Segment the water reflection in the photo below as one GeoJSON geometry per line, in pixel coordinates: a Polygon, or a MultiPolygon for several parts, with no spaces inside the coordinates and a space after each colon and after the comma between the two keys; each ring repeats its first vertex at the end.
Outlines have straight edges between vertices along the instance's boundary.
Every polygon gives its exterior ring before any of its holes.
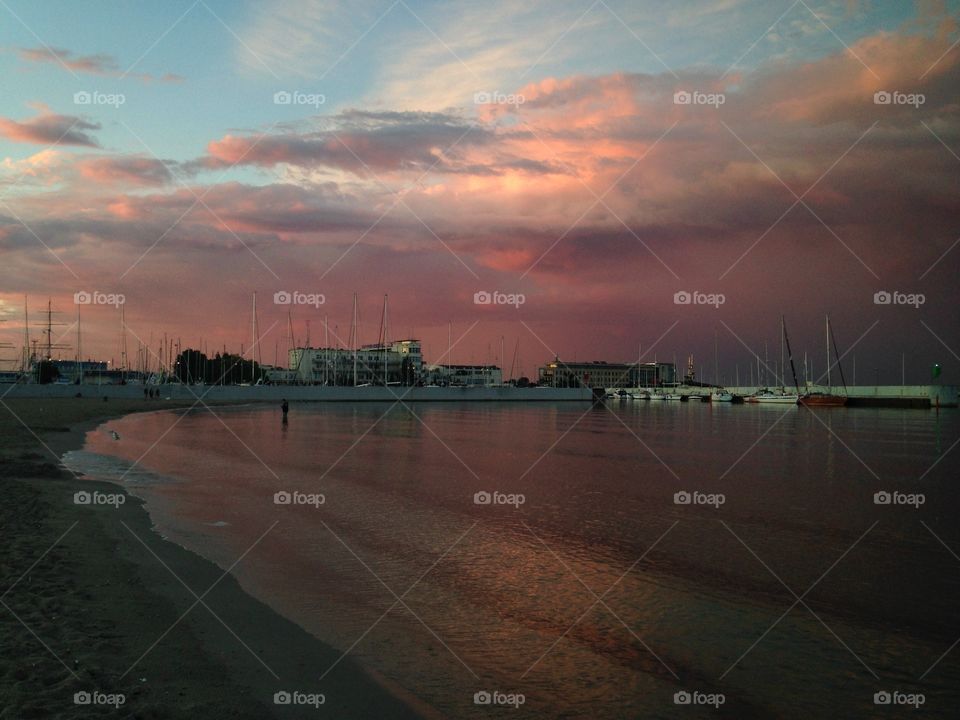
{"type": "MultiPolygon", "coordinates": [[[[672,694],[685,687],[726,694],[725,712],[738,717],[858,716],[870,713],[877,683],[847,648],[883,677],[918,678],[959,634],[960,577],[954,560],[919,522],[927,522],[949,546],[959,548],[955,468],[939,462],[942,434],[952,444],[960,434],[957,414],[849,409],[823,412],[781,407],[639,402],[612,407],[575,405],[299,405],[293,422],[277,424],[274,410],[217,409],[239,440],[207,413],[137,415],[114,423],[124,442],[112,442],[99,430],[88,436],[88,450],[137,459],[166,431],[170,432],[142,460],[148,468],[181,482],[138,486],[161,532],[227,567],[276,519],[278,528],[235,570],[244,587],[334,646],[347,649],[396,601],[383,582],[410,606],[389,612],[351,653],[451,717],[489,717],[489,708],[473,706],[473,693],[484,686],[524,692],[529,700],[513,716],[623,717],[628,716],[691,717],[697,710],[673,705],[672,694]],[[872,493],[884,489],[923,490],[928,502],[918,510],[875,506],[872,493]],[[324,506],[274,505],[273,494],[281,490],[325,494],[324,506]],[[724,494],[723,506],[676,505],[673,496],[681,490],[724,494]],[[751,645],[795,601],[780,580],[800,595],[824,623],[800,605],[751,650],[751,645]],[[525,498],[523,504],[474,503],[480,492],[525,498]]],[[[924,712],[945,717],[960,685],[960,660],[948,654],[922,686],[941,699],[924,712]]]]}

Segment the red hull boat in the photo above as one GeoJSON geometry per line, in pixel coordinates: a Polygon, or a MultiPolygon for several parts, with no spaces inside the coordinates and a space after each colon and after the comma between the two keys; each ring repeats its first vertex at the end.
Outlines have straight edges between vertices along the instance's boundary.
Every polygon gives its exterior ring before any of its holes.
{"type": "MultiPolygon", "coordinates": [[[[831,343],[833,339],[833,349],[837,359],[837,364],[843,381],[843,374],[839,356],[830,326],[829,316],[826,316],[826,351],[827,373],[827,392],[819,391],[809,392],[799,398],[798,404],[810,407],[842,407],[846,406],[848,399],[846,395],[837,395],[831,392],[831,379],[830,375],[831,363],[830,353],[831,349],[831,343]]],[[[846,390],[845,379],[843,383],[846,390]]]]}
{"type": "Polygon", "coordinates": [[[847,397],[829,394],[824,394],[812,393],[801,397],[798,401],[799,404],[811,407],[844,407],[847,403],[847,397]]]}

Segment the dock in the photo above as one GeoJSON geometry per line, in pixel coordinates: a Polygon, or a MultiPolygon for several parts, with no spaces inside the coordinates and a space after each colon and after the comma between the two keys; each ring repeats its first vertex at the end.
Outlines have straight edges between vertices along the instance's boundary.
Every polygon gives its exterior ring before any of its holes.
{"type": "MultiPolygon", "coordinates": [[[[844,394],[848,397],[847,407],[934,408],[958,408],[958,385],[887,385],[849,386],[845,389],[835,387],[831,390],[837,394],[844,394]]],[[[669,388],[670,391],[695,400],[704,395],[709,395],[714,388],[706,386],[693,386],[682,385],[669,388]]],[[[725,387],[724,390],[736,396],[745,397],[752,395],[760,389],[754,386],[742,386],[738,387],[725,387]]],[[[826,387],[812,386],[809,391],[825,391],[826,387]]],[[[650,388],[625,388],[629,391],[648,390],[650,388]]],[[[794,387],[786,387],[787,392],[795,392],[794,387]]],[[[602,395],[603,391],[598,388],[594,390],[602,395]]]]}

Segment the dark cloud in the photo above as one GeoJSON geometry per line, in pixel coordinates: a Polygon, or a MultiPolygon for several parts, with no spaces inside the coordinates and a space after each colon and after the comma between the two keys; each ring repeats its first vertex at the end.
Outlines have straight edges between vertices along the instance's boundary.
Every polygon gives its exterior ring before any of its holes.
{"type": "Polygon", "coordinates": [[[167,73],[159,77],[146,73],[133,73],[129,74],[121,71],[115,58],[109,55],[100,53],[89,55],[78,55],[67,49],[48,47],[41,48],[18,48],[18,54],[22,60],[34,63],[51,63],[64,67],[73,72],[113,77],[129,76],[147,82],[157,81],[162,83],[181,82],[185,79],[178,75],[167,73]]]}
{"type": "Polygon", "coordinates": [[[102,127],[97,123],[93,123],[76,116],[56,114],[43,109],[36,117],[20,122],[4,117],[0,117],[0,136],[15,142],[51,145],[55,144],[94,147],[99,147],[98,143],[91,135],[84,131],[98,130],[102,127]]]}

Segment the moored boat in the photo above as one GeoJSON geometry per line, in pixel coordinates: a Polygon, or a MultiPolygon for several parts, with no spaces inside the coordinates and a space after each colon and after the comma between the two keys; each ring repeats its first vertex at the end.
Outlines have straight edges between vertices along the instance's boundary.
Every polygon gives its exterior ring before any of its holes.
{"type": "Polygon", "coordinates": [[[847,396],[839,395],[832,392],[831,375],[831,340],[833,340],[833,348],[839,372],[845,389],[846,385],[835,340],[832,335],[828,316],[826,316],[826,333],[827,391],[813,391],[805,393],[798,401],[800,405],[811,407],[842,407],[847,405],[847,396]]]}
{"type": "Polygon", "coordinates": [[[805,406],[816,407],[841,407],[847,405],[847,397],[830,393],[816,392],[812,392],[806,394],[799,399],[798,403],[805,406]]]}
{"type": "Polygon", "coordinates": [[[781,392],[775,392],[768,390],[762,390],[751,396],[744,398],[745,402],[767,404],[797,404],[800,395],[781,392]]]}

